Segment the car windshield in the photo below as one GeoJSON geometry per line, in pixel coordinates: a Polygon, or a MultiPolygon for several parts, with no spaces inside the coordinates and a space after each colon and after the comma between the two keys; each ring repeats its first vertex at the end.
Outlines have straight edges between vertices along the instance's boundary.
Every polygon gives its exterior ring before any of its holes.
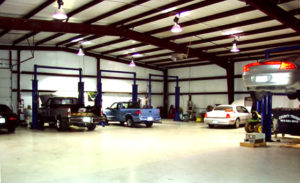
{"type": "Polygon", "coordinates": [[[0,105],[0,112],[11,112],[11,110],[8,106],[4,105],[0,105]]]}
{"type": "Polygon", "coordinates": [[[233,111],[233,108],[230,106],[218,106],[213,110],[222,111],[233,111]]]}

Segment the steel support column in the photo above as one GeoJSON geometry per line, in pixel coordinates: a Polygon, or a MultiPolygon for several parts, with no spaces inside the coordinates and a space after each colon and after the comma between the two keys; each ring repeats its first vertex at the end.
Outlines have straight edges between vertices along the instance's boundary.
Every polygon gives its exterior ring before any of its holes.
{"type": "Polygon", "coordinates": [[[34,68],[34,79],[32,81],[32,124],[31,128],[34,129],[38,129],[37,121],[38,105],[38,88],[37,71],[37,65],[35,65],[34,68]]]}
{"type": "Polygon", "coordinates": [[[151,95],[152,91],[151,80],[151,76],[153,75],[149,74],[149,76],[148,83],[149,81],[148,86],[148,107],[151,108],[151,102],[152,104],[151,95]]]}
{"type": "Polygon", "coordinates": [[[163,108],[164,114],[163,112],[163,117],[166,118],[168,117],[168,111],[169,101],[168,88],[169,90],[168,83],[168,70],[166,70],[168,69],[164,70],[163,75],[164,75],[163,88],[164,89],[163,92],[164,90],[163,97],[163,108]]]}
{"type": "Polygon", "coordinates": [[[267,99],[267,116],[265,124],[266,123],[265,131],[266,137],[266,141],[271,141],[272,125],[272,94],[270,93],[268,93],[266,97],[267,99]]]}
{"type": "Polygon", "coordinates": [[[178,81],[177,79],[177,84],[175,88],[175,114],[174,121],[180,121],[179,113],[180,101],[180,87],[178,85],[178,81]]]}
{"type": "Polygon", "coordinates": [[[228,64],[226,68],[227,78],[227,82],[228,98],[228,104],[231,104],[234,100],[234,62],[230,61],[228,61],[228,64]]]}
{"type": "Polygon", "coordinates": [[[102,105],[102,94],[101,96],[102,90],[101,76],[101,72],[98,71],[101,69],[100,66],[100,58],[97,58],[97,66],[96,70],[97,74],[97,90],[96,105],[98,109],[99,107],[99,112],[101,111],[102,105]]]}
{"type": "Polygon", "coordinates": [[[21,52],[19,49],[17,52],[17,100],[18,114],[17,112],[19,121],[20,119],[21,112],[19,108],[19,104],[21,103],[21,85],[20,87],[21,78],[20,80],[21,74],[21,52]]]}

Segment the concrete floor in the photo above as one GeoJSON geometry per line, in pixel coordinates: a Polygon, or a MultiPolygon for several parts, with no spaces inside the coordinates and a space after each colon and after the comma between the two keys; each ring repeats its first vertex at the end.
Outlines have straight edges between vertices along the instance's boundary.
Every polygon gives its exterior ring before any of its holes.
{"type": "Polygon", "coordinates": [[[221,182],[219,183],[234,182],[240,183],[255,182],[259,183],[268,182],[276,183],[289,182],[299,182],[300,176],[300,149],[294,149],[282,148],[275,144],[267,148],[256,148],[258,149],[240,147],[238,143],[244,140],[244,128],[236,129],[225,128],[209,129],[203,124],[189,122],[183,123],[164,121],[163,124],[154,124],[153,128],[146,128],[142,126],[138,128],[129,128],[118,125],[111,125],[104,128],[100,127],[91,132],[75,129],[70,132],[58,132],[54,129],[47,129],[43,131],[36,131],[20,128],[13,134],[0,133],[0,159],[2,183],[97,183],[101,182],[118,183],[156,183],[165,182],[188,183],[221,182]]]}

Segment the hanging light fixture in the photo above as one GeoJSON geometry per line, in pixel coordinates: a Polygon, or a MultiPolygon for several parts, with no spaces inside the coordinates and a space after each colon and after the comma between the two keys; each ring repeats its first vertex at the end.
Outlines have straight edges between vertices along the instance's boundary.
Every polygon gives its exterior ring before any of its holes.
{"type": "Polygon", "coordinates": [[[63,0],[57,0],[58,5],[58,9],[55,11],[56,12],[52,14],[52,17],[59,20],[63,20],[68,18],[64,11],[63,11],[62,7],[64,3],[63,0]]]}
{"type": "Polygon", "coordinates": [[[238,49],[237,44],[239,37],[235,37],[233,43],[233,45],[230,51],[234,53],[240,52],[239,47],[238,49]]]}
{"type": "Polygon", "coordinates": [[[174,21],[174,24],[171,29],[171,32],[176,33],[182,32],[183,30],[179,24],[178,21],[179,23],[179,18],[180,14],[176,14],[176,15],[173,21],[174,21]]]}
{"type": "Polygon", "coordinates": [[[77,55],[80,56],[84,56],[85,54],[83,48],[83,47],[84,46],[80,45],[77,55]]]}
{"type": "Polygon", "coordinates": [[[133,58],[132,56],[131,61],[129,65],[129,67],[136,67],[136,65],[133,58]]]}

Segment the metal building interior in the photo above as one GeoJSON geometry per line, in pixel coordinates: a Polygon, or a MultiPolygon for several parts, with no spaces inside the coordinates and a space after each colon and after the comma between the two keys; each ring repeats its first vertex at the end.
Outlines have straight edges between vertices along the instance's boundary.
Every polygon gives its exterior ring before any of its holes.
{"type": "MultiPolygon", "coordinates": [[[[76,128],[66,132],[58,132],[50,128],[39,130],[18,126],[13,134],[0,131],[0,183],[103,182],[298,182],[300,166],[299,150],[294,148],[281,148],[281,144],[277,142],[270,143],[267,148],[245,148],[239,146],[245,137],[245,130],[241,128],[234,129],[225,127],[210,129],[203,123],[192,121],[183,123],[179,114],[187,112],[190,98],[195,106],[195,114],[214,104],[230,104],[251,95],[242,81],[243,67],[247,64],[265,59],[266,50],[284,48],[270,54],[270,58],[293,55],[300,53],[300,0],[121,0],[0,0],[0,104],[7,104],[19,117],[23,114],[19,107],[33,106],[32,111],[38,110],[38,95],[59,93],[64,96],[71,95],[82,97],[82,104],[100,106],[104,109],[113,103],[132,99],[152,108],[160,108],[161,122],[152,124],[150,129],[140,126],[129,128],[113,123],[103,128],[99,125],[93,132],[76,128]],[[175,120],[167,119],[170,107],[175,105],[175,120]],[[80,95],[78,77],[84,82],[84,90],[80,95]],[[59,19],[52,18],[57,12],[66,17],[59,19]],[[98,99],[90,100],[90,93],[96,93],[98,99]],[[41,67],[36,73],[35,66],[41,67]],[[80,67],[80,74],[76,73],[80,67]]],[[[290,107],[299,108],[299,100],[289,100],[285,95],[273,96],[272,107],[290,107]]]]}

